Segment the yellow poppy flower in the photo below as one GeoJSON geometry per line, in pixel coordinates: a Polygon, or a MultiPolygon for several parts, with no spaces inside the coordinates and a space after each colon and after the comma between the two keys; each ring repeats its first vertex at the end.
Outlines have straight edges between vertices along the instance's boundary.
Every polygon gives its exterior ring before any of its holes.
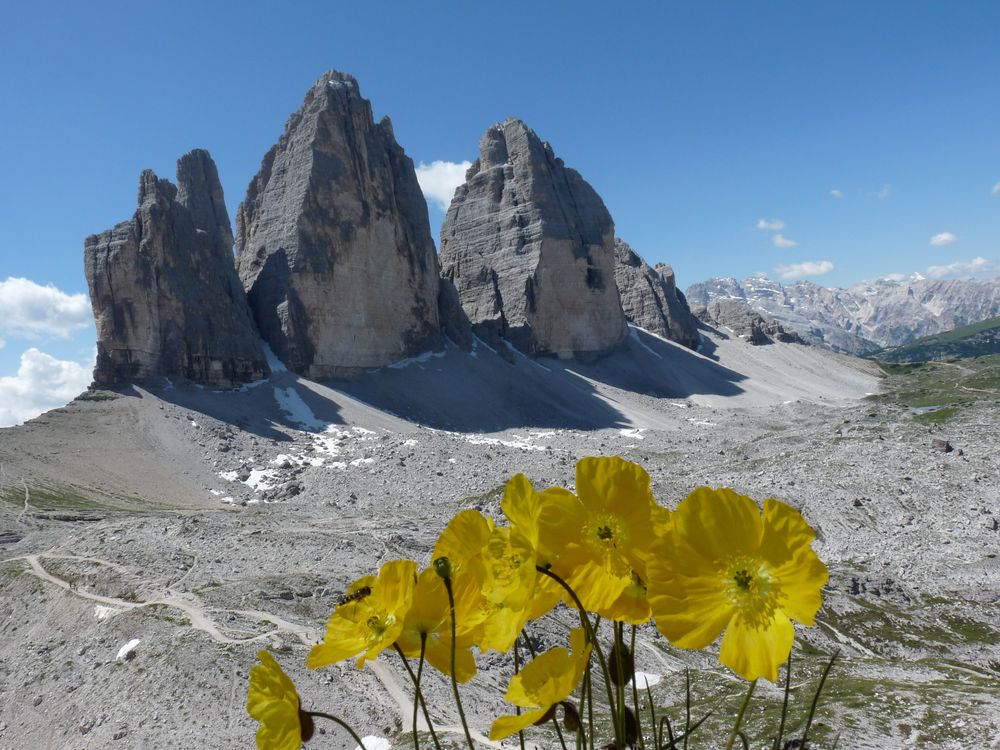
{"type": "MultiPolygon", "coordinates": [[[[405,615],[402,630],[396,642],[406,657],[418,658],[421,651],[421,641],[424,640],[424,654],[426,661],[445,675],[451,675],[450,607],[444,583],[433,567],[428,567],[417,576],[413,593],[412,605],[405,615]]],[[[467,643],[458,645],[456,652],[456,680],[465,683],[476,673],[476,665],[467,643]]]]}
{"type": "MultiPolygon", "coordinates": [[[[540,521],[544,508],[555,519],[563,512],[571,512],[578,504],[577,498],[568,490],[561,488],[549,488],[541,492],[537,492],[525,475],[519,474],[507,482],[501,506],[513,529],[523,535],[533,547],[537,565],[548,567],[553,564],[562,548],[562,542],[550,534],[553,524],[543,526],[540,521]]],[[[534,594],[528,609],[527,620],[534,620],[548,612],[563,598],[565,592],[559,584],[550,578],[536,573],[534,594]]]]}
{"type": "Polygon", "coordinates": [[[247,710],[251,717],[260,723],[256,738],[259,750],[300,750],[302,743],[311,738],[313,731],[312,718],[300,710],[300,700],[294,685],[268,651],[263,650],[259,652],[260,663],[250,669],[250,685],[247,700],[247,710]]]}
{"type": "Polygon", "coordinates": [[[456,515],[441,534],[432,554],[434,560],[446,557],[452,570],[453,591],[456,607],[456,627],[459,645],[470,640],[478,644],[483,652],[490,649],[505,651],[510,649],[527,620],[537,578],[534,549],[527,538],[516,529],[495,526],[493,522],[474,510],[465,510],[456,515]]]}
{"type": "Polygon", "coordinates": [[[567,699],[580,683],[590,657],[591,647],[586,641],[585,630],[576,627],[571,633],[571,654],[565,648],[557,647],[543,653],[530,662],[512,678],[505,696],[510,703],[528,710],[520,715],[504,715],[496,719],[491,728],[489,738],[494,741],[498,741],[526,728],[542,719],[553,706],[567,699]]]}
{"type": "Polygon", "coordinates": [[[614,619],[624,619],[634,607],[618,609],[614,605],[626,588],[633,584],[637,575],[641,580],[654,540],[654,509],[656,505],[649,488],[649,476],[641,466],[616,457],[589,457],[578,462],[576,476],[577,503],[546,503],[538,519],[542,532],[565,548],[552,565],[552,570],[568,581],[587,609],[614,619]]]}
{"type": "Polygon", "coordinates": [[[359,655],[358,668],[363,667],[365,660],[375,658],[380,652],[394,643],[401,633],[406,614],[412,603],[417,563],[410,561],[391,561],[383,565],[377,578],[365,577],[352,584],[328,621],[324,641],[312,648],[307,659],[308,668],[316,668],[359,655]]]}
{"type": "Polygon", "coordinates": [[[673,517],[673,529],[664,535],[648,565],[650,606],[658,628],[676,647],[698,649],[709,645],[725,630],[719,661],[749,681],[762,677],[775,682],[779,666],[788,658],[795,632],[790,618],[810,626],[821,603],[821,591],[829,576],[826,568],[810,547],[815,534],[798,511],[775,499],[766,499],[762,516],[756,502],[727,488],[715,490],[701,486],[680,503],[673,517]]]}

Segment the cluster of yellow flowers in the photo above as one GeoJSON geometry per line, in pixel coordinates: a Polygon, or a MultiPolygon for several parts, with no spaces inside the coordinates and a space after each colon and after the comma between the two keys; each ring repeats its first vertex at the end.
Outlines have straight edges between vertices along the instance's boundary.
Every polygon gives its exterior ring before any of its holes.
{"type": "MultiPolygon", "coordinates": [[[[583,458],[576,467],[576,493],[558,487],[537,491],[523,474],[515,476],[505,488],[501,509],[510,525],[499,525],[475,510],[460,511],[440,535],[427,568],[409,560],[385,562],[378,574],[353,582],[328,621],[324,640],[310,651],[307,663],[312,669],[357,656],[358,667],[390,647],[405,657],[418,657],[458,682],[467,682],[477,671],[472,649],[510,651],[528,622],[541,617],[562,601],[606,619],[638,626],[653,619],[659,631],[676,647],[698,649],[708,646],[724,631],[719,660],[743,678],[776,681],[778,668],[789,656],[794,636],[792,620],[812,626],[828,571],[810,547],[815,534],[796,509],[770,498],[761,509],[753,500],[728,489],[697,488],[671,512],[654,501],[645,469],[620,458],[583,458]]],[[[505,698],[525,711],[497,718],[490,732],[491,739],[505,738],[541,720],[579,685],[595,648],[603,660],[587,619],[584,627],[571,631],[569,649],[557,647],[538,655],[513,677],[505,698]]],[[[261,652],[261,663],[252,669],[248,712],[261,723],[258,747],[282,750],[298,748],[312,727],[310,715],[302,711],[290,680],[267,652],[261,652]]]]}

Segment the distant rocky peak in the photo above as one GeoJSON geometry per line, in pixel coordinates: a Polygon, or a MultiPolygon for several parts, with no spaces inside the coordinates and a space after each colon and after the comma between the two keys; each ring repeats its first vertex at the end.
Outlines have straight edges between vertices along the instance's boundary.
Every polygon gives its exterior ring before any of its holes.
{"type": "Polygon", "coordinates": [[[234,240],[223,191],[216,165],[207,151],[203,149],[195,149],[181,157],[177,163],[177,201],[188,209],[197,228],[207,232],[217,233],[222,243],[231,250],[234,240]]]}

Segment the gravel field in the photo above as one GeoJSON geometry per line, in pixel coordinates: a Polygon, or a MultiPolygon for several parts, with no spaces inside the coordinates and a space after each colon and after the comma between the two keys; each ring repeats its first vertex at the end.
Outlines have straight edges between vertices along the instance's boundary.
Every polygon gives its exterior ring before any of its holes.
{"type": "MultiPolygon", "coordinates": [[[[815,547],[832,571],[819,626],[802,631],[802,687],[807,693],[824,655],[842,649],[820,717],[819,747],[841,731],[840,748],[1000,748],[1000,423],[994,401],[972,403],[945,424],[923,424],[891,399],[864,399],[884,386],[871,365],[791,343],[754,347],[721,331],[708,331],[701,355],[634,329],[624,350],[590,364],[531,359],[478,345],[471,355],[456,349],[394,365],[348,382],[320,385],[284,371],[235,392],[214,392],[179,382],[92,392],[21,427],[0,430],[0,629],[0,748],[233,748],[253,746],[255,726],[244,711],[248,672],[260,647],[269,647],[300,687],[305,705],[338,713],[365,735],[382,736],[401,747],[410,721],[409,684],[398,658],[385,656],[361,672],[350,663],[308,672],[304,657],[346,585],[388,560],[407,556],[425,565],[437,535],[457,509],[473,507],[496,515],[504,482],[521,471],[537,486],[572,486],[575,461],[586,455],[618,455],[646,466],[658,501],[671,508],[697,485],[730,486],[759,500],[773,495],[800,508],[819,534],[815,547]],[[946,453],[931,448],[936,437],[957,449],[946,453]]],[[[641,630],[637,668],[663,677],[652,692],[664,706],[683,704],[683,668],[694,666],[696,706],[738,701],[736,681],[707,654],[660,648],[663,640],[649,626],[641,630]]],[[[464,691],[471,723],[485,735],[511,670],[506,656],[481,656],[480,673],[464,691]]],[[[748,713],[748,726],[764,747],[781,691],[762,685],[760,706],[748,713]]],[[[432,680],[429,692],[445,729],[456,724],[445,683],[432,680]]],[[[352,747],[330,724],[308,747],[352,747]]],[[[555,621],[529,626],[543,645],[559,638],[555,621]]]]}

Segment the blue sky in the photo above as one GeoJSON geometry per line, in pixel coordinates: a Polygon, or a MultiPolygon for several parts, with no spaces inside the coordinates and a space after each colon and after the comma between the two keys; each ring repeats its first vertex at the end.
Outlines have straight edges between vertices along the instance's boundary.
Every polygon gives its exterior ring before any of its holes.
{"type": "Polygon", "coordinates": [[[89,367],[94,335],[88,316],[82,267],[82,238],[131,216],[139,171],[147,166],[172,179],[176,157],[196,146],[209,149],[218,164],[232,215],[262,158],[313,81],[329,67],[354,73],[377,115],[390,114],[399,141],[416,163],[446,162],[423,176],[436,189],[428,211],[436,234],[455,163],[475,158],[479,139],[487,126],[512,114],[525,120],[599,191],[615,219],[618,233],[650,262],[671,262],[682,287],[712,275],[746,276],[758,272],[838,286],[889,274],[997,273],[1000,251],[1000,171],[1000,4],[989,2],[684,2],[664,2],[346,3],[314,3],[4,3],[0,37],[0,227],[0,425],[13,420],[45,393],[71,390],[89,367]]]}

